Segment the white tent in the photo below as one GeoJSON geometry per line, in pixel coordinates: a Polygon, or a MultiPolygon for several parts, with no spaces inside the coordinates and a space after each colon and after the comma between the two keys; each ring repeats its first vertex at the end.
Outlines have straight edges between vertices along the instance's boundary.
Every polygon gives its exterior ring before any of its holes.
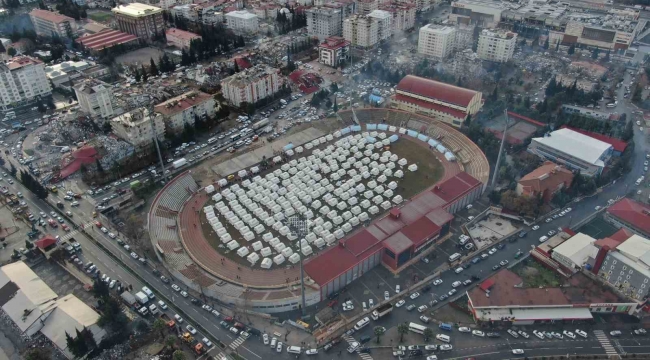
{"type": "Polygon", "coordinates": [[[328,245],[333,243],[336,239],[335,235],[333,234],[329,234],[324,237],[325,241],[328,245]]]}
{"type": "Polygon", "coordinates": [[[311,246],[305,246],[301,248],[301,251],[304,256],[308,256],[312,254],[313,252],[311,246]]]}
{"type": "Polygon", "coordinates": [[[211,194],[212,193],[216,190],[215,189],[213,185],[209,185],[204,189],[207,194],[211,194]]]}
{"type": "Polygon", "coordinates": [[[345,236],[345,232],[344,231],[340,229],[336,229],[333,234],[337,239],[341,239],[342,238],[345,236]]]}
{"type": "Polygon", "coordinates": [[[241,247],[237,250],[237,254],[241,257],[243,257],[249,254],[249,251],[247,247],[241,247]]]}
{"type": "Polygon", "coordinates": [[[297,253],[293,253],[288,259],[292,264],[295,264],[300,261],[300,257],[297,253]]]}
{"type": "Polygon", "coordinates": [[[262,268],[269,269],[272,265],[272,260],[269,258],[264,258],[261,263],[260,265],[262,268]]]}
{"type": "Polygon", "coordinates": [[[263,247],[263,243],[261,241],[257,241],[252,244],[252,249],[253,247],[254,251],[258,251],[262,249],[263,247]]]}
{"type": "Polygon", "coordinates": [[[379,212],[379,208],[378,207],[373,205],[374,206],[371,206],[368,210],[370,214],[374,215],[378,213],[379,212]]]}
{"type": "Polygon", "coordinates": [[[248,241],[252,241],[255,237],[254,233],[249,231],[243,234],[244,239],[248,241]]]}
{"type": "Polygon", "coordinates": [[[228,183],[229,182],[225,179],[221,179],[219,180],[218,180],[217,184],[221,187],[223,187],[227,185],[228,183]]]}
{"type": "Polygon", "coordinates": [[[403,200],[402,196],[401,195],[397,195],[393,198],[393,202],[396,204],[400,204],[403,200]]]}
{"type": "Polygon", "coordinates": [[[253,252],[248,255],[247,260],[253,265],[258,261],[260,257],[259,256],[257,253],[253,252]]]}
{"type": "Polygon", "coordinates": [[[418,171],[417,170],[418,168],[416,164],[412,164],[408,166],[408,170],[412,172],[418,171]]]}
{"type": "Polygon", "coordinates": [[[381,207],[385,210],[389,209],[392,205],[391,204],[387,199],[386,201],[382,202],[381,207]]]}
{"type": "Polygon", "coordinates": [[[233,250],[239,247],[239,245],[237,241],[233,240],[226,245],[228,249],[232,251],[233,250]]]}
{"type": "Polygon", "coordinates": [[[314,245],[320,249],[321,248],[324,246],[325,246],[325,242],[322,238],[318,238],[314,243],[314,245]]]}
{"type": "Polygon", "coordinates": [[[232,239],[231,235],[227,233],[220,236],[219,237],[222,242],[223,243],[227,243],[231,241],[232,239]]]}
{"type": "Polygon", "coordinates": [[[286,257],[290,257],[294,252],[293,251],[290,247],[287,247],[282,250],[281,251],[282,255],[286,257]]]}
{"type": "Polygon", "coordinates": [[[347,223],[344,223],[341,227],[342,230],[347,233],[348,231],[349,233],[352,229],[352,225],[350,223],[346,222],[347,223]]]}
{"type": "Polygon", "coordinates": [[[265,257],[270,256],[272,252],[270,248],[271,247],[266,247],[262,249],[261,248],[260,254],[265,257]]]}
{"type": "Polygon", "coordinates": [[[402,178],[404,175],[404,174],[402,170],[398,170],[394,172],[393,176],[394,176],[398,178],[402,178]]]}
{"type": "Polygon", "coordinates": [[[285,257],[281,254],[279,254],[273,258],[273,260],[276,265],[280,265],[285,262],[285,257]]]}

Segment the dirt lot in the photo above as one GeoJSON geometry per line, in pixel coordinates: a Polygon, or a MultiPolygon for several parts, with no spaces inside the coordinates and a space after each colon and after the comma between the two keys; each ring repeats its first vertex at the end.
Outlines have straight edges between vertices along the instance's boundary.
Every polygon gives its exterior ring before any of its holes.
{"type": "Polygon", "coordinates": [[[149,64],[151,57],[156,61],[163,55],[162,51],[155,48],[147,47],[140,49],[134,51],[123,54],[115,58],[117,62],[123,65],[134,65],[149,64]]]}

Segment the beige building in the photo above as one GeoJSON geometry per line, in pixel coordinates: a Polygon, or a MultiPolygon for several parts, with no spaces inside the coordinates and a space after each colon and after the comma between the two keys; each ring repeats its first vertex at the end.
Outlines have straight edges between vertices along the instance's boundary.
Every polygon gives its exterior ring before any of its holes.
{"type": "Polygon", "coordinates": [[[418,53],[434,59],[441,60],[450,55],[454,49],[456,29],[451,26],[446,26],[431,24],[429,24],[420,28],[418,42],[418,53]]]}
{"type": "Polygon", "coordinates": [[[371,48],[379,44],[380,41],[387,39],[392,35],[392,27],[391,25],[392,15],[386,11],[377,10],[368,15],[355,15],[348,18],[343,22],[343,35],[345,39],[350,42],[353,47],[366,48],[371,48]]]}
{"type": "Polygon", "coordinates": [[[376,10],[379,8],[379,0],[359,0],[355,3],[357,3],[357,13],[363,15],[367,15],[376,10]]]}
{"type": "Polygon", "coordinates": [[[317,37],[322,40],[331,36],[341,36],[342,32],[342,22],[343,20],[342,9],[326,7],[315,7],[304,10],[306,11],[308,35],[317,37]]]}
{"type": "Polygon", "coordinates": [[[137,148],[145,147],[153,143],[153,136],[156,135],[159,141],[164,140],[165,129],[165,125],[161,114],[150,115],[148,110],[144,108],[139,108],[123,114],[110,120],[113,133],[120,138],[137,148]]]}
{"type": "Polygon", "coordinates": [[[282,84],[278,69],[262,65],[256,66],[242,71],[222,80],[221,83],[223,96],[234,106],[239,106],[243,103],[254,104],[260,100],[273,95],[279,91],[282,84]]]}
{"type": "Polygon", "coordinates": [[[215,116],[215,100],[211,95],[198,91],[191,91],[159,104],[154,107],[155,112],[162,115],[167,132],[176,133],[183,131],[185,125],[194,126],[196,117],[203,119],[215,116]]]}
{"type": "Polygon", "coordinates": [[[119,30],[126,33],[134,35],[142,39],[148,40],[163,34],[165,30],[165,26],[161,8],[156,7],[140,3],[131,3],[127,5],[121,5],[112,9],[119,30]]]}
{"type": "Polygon", "coordinates": [[[34,9],[29,14],[32,24],[37,35],[50,38],[54,36],[57,36],[61,38],[69,38],[75,34],[75,21],[73,18],[49,11],[40,9],[34,9]]]}
{"type": "Polygon", "coordinates": [[[254,14],[244,10],[239,11],[233,11],[225,14],[226,23],[227,27],[233,31],[238,34],[248,33],[249,34],[253,33],[257,33],[259,29],[258,17],[254,14]]]}
{"type": "Polygon", "coordinates": [[[415,28],[416,9],[415,5],[411,3],[390,2],[388,3],[380,4],[379,9],[389,12],[392,16],[391,24],[392,24],[393,35],[415,28]]]}
{"type": "Polygon", "coordinates": [[[40,99],[40,98],[50,96],[52,92],[52,88],[44,70],[45,66],[40,60],[25,56],[11,58],[7,63],[0,63],[0,96],[0,105],[4,108],[40,99]]]}
{"type": "Polygon", "coordinates": [[[174,46],[181,49],[189,49],[190,44],[193,40],[202,39],[201,36],[193,33],[175,28],[170,28],[165,32],[168,45],[174,46]]]}
{"type": "Polygon", "coordinates": [[[517,40],[517,34],[509,31],[493,30],[484,29],[480,32],[477,50],[477,54],[480,59],[502,63],[510,60],[514,54],[517,40]]]}
{"type": "Polygon", "coordinates": [[[348,59],[350,42],[339,36],[333,36],[325,39],[325,41],[319,45],[319,62],[328,66],[336,68],[348,59]]]}
{"type": "Polygon", "coordinates": [[[88,79],[75,85],[74,90],[78,100],[81,111],[94,118],[110,118],[114,115],[112,91],[111,86],[97,79],[88,79]]]}

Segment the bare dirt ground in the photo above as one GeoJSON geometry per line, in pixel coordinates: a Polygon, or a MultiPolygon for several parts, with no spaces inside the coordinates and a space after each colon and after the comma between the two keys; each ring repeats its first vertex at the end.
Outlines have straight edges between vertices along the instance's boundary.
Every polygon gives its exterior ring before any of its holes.
{"type": "Polygon", "coordinates": [[[121,56],[116,57],[117,62],[123,65],[135,65],[148,64],[152,57],[155,61],[164,54],[162,51],[156,48],[146,47],[120,55],[121,56]]]}

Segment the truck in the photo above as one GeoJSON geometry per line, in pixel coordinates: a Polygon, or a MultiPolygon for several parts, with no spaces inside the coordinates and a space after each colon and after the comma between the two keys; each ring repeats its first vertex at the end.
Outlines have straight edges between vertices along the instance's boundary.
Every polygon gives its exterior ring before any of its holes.
{"type": "Polygon", "coordinates": [[[175,160],[172,164],[174,169],[177,169],[187,164],[187,160],[184,158],[180,158],[182,159],[175,160]]]}
{"type": "Polygon", "coordinates": [[[132,307],[138,308],[140,307],[138,302],[135,296],[128,291],[124,291],[120,296],[125,304],[132,307]]]}
{"type": "Polygon", "coordinates": [[[156,305],[155,304],[151,304],[149,307],[149,311],[150,311],[152,315],[155,315],[159,313],[159,311],[156,305]]]}
{"type": "Polygon", "coordinates": [[[140,304],[145,305],[149,300],[149,298],[144,293],[140,291],[135,294],[135,297],[140,304]]]}
{"type": "Polygon", "coordinates": [[[250,127],[254,130],[256,130],[262,128],[269,124],[269,119],[267,118],[265,118],[255,123],[250,127]]]}
{"type": "Polygon", "coordinates": [[[148,315],[149,313],[149,311],[146,306],[143,306],[138,309],[138,313],[143,317],[148,315]]]}
{"type": "Polygon", "coordinates": [[[176,324],[175,320],[170,318],[167,314],[161,312],[160,316],[159,316],[167,325],[170,329],[172,329],[174,328],[176,324]]]}
{"type": "Polygon", "coordinates": [[[387,303],[377,308],[372,312],[371,316],[373,320],[377,320],[382,317],[392,312],[393,306],[391,303],[387,303]]]}
{"type": "Polygon", "coordinates": [[[58,191],[58,190],[56,185],[52,185],[47,187],[48,190],[53,193],[57,193],[58,191]]]}
{"type": "Polygon", "coordinates": [[[70,238],[68,242],[74,249],[74,250],[78,252],[81,251],[81,246],[74,238],[70,238]]]}

